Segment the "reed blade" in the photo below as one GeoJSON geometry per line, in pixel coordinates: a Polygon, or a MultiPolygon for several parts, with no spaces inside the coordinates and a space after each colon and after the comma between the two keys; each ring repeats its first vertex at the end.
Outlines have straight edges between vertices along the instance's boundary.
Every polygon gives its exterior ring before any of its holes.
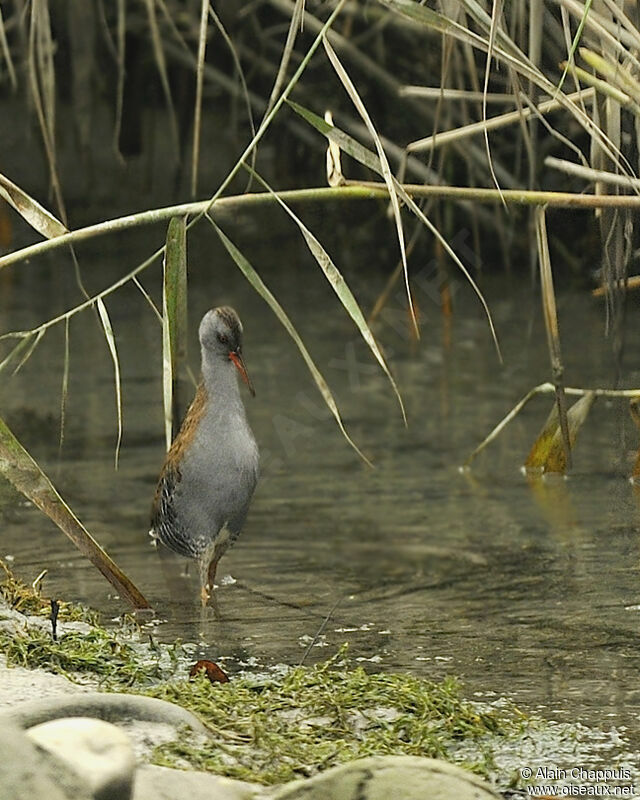
{"type": "Polygon", "coordinates": [[[156,12],[156,0],[144,0],[147,13],[147,18],[156,68],[158,73],[169,116],[171,136],[176,159],[178,161],[180,152],[178,126],[171,90],[167,65],[156,12]]]}
{"type": "Polygon", "coordinates": [[[341,273],[321,243],[294,212],[255,171],[251,170],[253,175],[275,198],[279,204],[297,225],[309,250],[345,309],[357,327],[368,346],[389,380],[399,403],[405,426],[407,422],[406,413],[400,392],[361,309],[356,299],[341,273]]]}
{"type": "Polygon", "coordinates": [[[366,108],[355,86],[325,35],[323,44],[329,59],[353,104],[364,122],[374,142],[376,148],[381,174],[387,186],[392,207],[403,266],[406,293],[415,337],[419,339],[419,329],[411,293],[403,225],[396,185],[388,160],[376,129],[366,108]]]}
{"type": "Polygon", "coordinates": [[[123,425],[122,404],[121,379],[119,360],[114,333],[106,306],[101,296],[96,302],[97,308],[111,357],[113,362],[114,370],[114,381],[116,405],[117,417],[117,438],[115,452],[114,463],[116,470],[118,467],[119,455],[122,438],[123,425]]]}
{"type": "Polygon", "coordinates": [[[163,274],[163,312],[162,316],[163,362],[163,391],[166,445],[168,450],[176,432],[184,409],[179,388],[179,378],[182,367],[186,364],[187,352],[187,262],[186,217],[175,217],[170,220],[167,233],[163,274]]]}
{"type": "Polygon", "coordinates": [[[300,336],[282,307],[250,263],[212,219],[208,217],[228,253],[252,286],[267,303],[290,336],[298,348],[324,400],[334,417],[342,433],[347,441],[368,466],[372,466],[371,462],[362,452],[351,438],[346,430],[334,397],[326,381],[312,359],[300,336]]]}
{"type": "MultiPolygon", "coordinates": [[[[379,158],[369,150],[343,131],[328,123],[322,118],[295,102],[287,100],[292,109],[330,140],[335,141],[339,147],[358,161],[378,174],[383,176],[383,169],[379,158]]],[[[503,360],[492,316],[486,301],[474,279],[444,237],[398,181],[392,176],[394,191],[403,202],[430,231],[435,237],[465,276],[482,304],[499,359],[503,360]]]]}
{"type": "Polygon", "coordinates": [[[92,537],[62,498],[49,479],[29,453],[16,438],[4,421],[0,417],[0,473],[20,491],[23,495],[48,516],[114,587],[122,597],[128,601],[134,609],[146,609],[151,608],[145,597],[92,537]]]}
{"type": "Polygon", "coordinates": [[[66,226],[59,220],[19,187],[5,176],[0,173],[0,195],[10,205],[39,233],[49,239],[62,235],[69,232],[66,226]]]}

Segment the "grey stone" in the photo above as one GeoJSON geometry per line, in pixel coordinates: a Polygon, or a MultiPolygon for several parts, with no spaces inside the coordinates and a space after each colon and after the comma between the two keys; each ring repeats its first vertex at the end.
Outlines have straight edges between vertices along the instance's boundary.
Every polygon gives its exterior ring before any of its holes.
{"type": "Polygon", "coordinates": [[[28,798],[39,800],[91,800],[92,796],[89,789],[77,774],[70,769],[65,763],[37,746],[18,729],[8,724],[2,724],[0,728],[0,791],[3,800],[24,800],[28,798]]]}
{"type": "Polygon", "coordinates": [[[72,717],[44,723],[29,729],[26,734],[32,741],[70,766],[90,789],[95,800],[130,800],[136,763],[132,745],[127,735],[114,725],[100,720],[81,717],[72,717]]]}
{"type": "Polygon", "coordinates": [[[159,699],[123,693],[111,693],[90,692],[68,696],[50,697],[21,704],[0,713],[0,723],[9,722],[22,728],[28,728],[55,719],[67,717],[93,717],[110,722],[120,722],[132,720],[166,723],[176,726],[186,725],[196,733],[207,735],[207,731],[203,724],[190,712],[180,706],[159,699]]]}
{"type": "Polygon", "coordinates": [[[280,787],[270,795],[270,800],[388,800],[392,797],[396,800],[484,800],[497,800],[501,797],[484,781],[470,772],[444,761],[410,756],[375,756],[357,760],[329,770],[308,780],[295,781],[280,787]]]}
{"type": "MultiPolygon", "coordinates": [[[[163,723],[145,721],[145,722],[132,721],[125,723],[118,723],[118,727],[127,734],[133,746],[134,753],[138,763],[145,763],[149,762],[156,747],[175,741],[180,736],[175,726],[163,723]]],[[[198,740],[203,740],[203,737],[198,737],[198,740]]]]}
{"type": "Polygon", "coordinates": [[[254,800],[264,797],[263,788],[257,785],[200,772],[195,772],[173,769],[157,766],[145,766],[137,769],[133,800],[254,800]]]}
{"type": "MultiPolygon", "coordinates": [[[[0,601],[0,630],[18,634],[27,630],[40,630],[51,634],[52,628],[51,620],[46,617],[33,615],[26,615],[10,607],[4,602],[0,601]]],[[[85,634],[91,631],[92,627],[89,623],[81,621],[58,621],[57,626],[57,632],[59,636],[72,632],[85,634]]]]}
{"type": "Polygon", "coordinates": [[[29,669],[18,666],[7,667],[5,657],[0,654],[0,716],[5,709],[31,700],[35,697],[39,698],[83,693],[89,691],[89,687],[73,683],[66,677],[38,669],[29,669]]]}
{"type": "Polygon", "coordinates": [[[15,625],[15,627],[24,627],[25,621],[25,616],[18,611],[12,608],[4,602],[0,600],[0,623],[2,623],[2,629],[12,629],[11,624],[15,625]]]}

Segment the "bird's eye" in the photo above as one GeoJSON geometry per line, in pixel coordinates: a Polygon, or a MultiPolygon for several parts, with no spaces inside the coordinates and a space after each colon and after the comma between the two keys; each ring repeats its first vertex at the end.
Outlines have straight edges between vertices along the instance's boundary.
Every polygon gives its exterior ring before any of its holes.
{"type": "Polygon", "coordinates": [[[217,336],[218,341],[223,345],[227,345],[229,342],[228,338],[225,334],[218,333],[217,336]]]}

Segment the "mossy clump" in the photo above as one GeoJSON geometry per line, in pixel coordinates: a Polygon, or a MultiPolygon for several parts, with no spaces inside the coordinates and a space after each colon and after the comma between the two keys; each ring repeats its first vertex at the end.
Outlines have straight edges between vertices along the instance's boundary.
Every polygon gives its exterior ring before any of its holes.
{"type": "Polygon", "coordinates": [[[25,616],[25,624],[0,630],[0,651],[5,655],[8,665],[43,669],[75,679],[79,678],[92,679],[105,688],[120,690],[133,687],[145,687],[174,675],[180,667],[182,655],[180,642],[170,646],[155,644],[150,636],[143,642],[143,632],[131,616],[125,615],[117,626],[104,627],[97,612],[75,603],[59,602],[56,623],[47,628],[29,621],[30,617],[52,617],[52,601],[42,596],[38,579],[30,586],[21,582],[0,558],[0,568],[4,573],[0,585],[0,602],[25,616]],[[84,622],[85,626],[63,626],[68,622],[84,622]]]}
{"type": "Polygon", "coordinates": [[[405,674],[368,674],[361,668],[350,668],[342,650],[334,658],[315,666],[291,668],[284,677],[258,685],[249,676],[213,686],[206,678],[173,682],[152,688],[144,693],[180,704],[197,714],[214,732],[214,737],[206,743],[191,744],[188,739],[160,746],[154,753],[154,763],[169,766],[189,766],[234,778],[269,784],[279,783],[314,774],[327,768],[369,755],[414,755],[463,760],[455,754],[462,742],[477,741],[479,756],[465,765],[485,773],[488,765],[481,742],[489,736],[518,735],[524,722],[517,711],[480,710],[476,704],[462,698],[457,680],[449,677],[439,683],[405,674]]]}
{"type": "Polygon", "coordinates": [[[159,660],[143,658],[140,648],[123,641],[121,635],[96,626],[86,632],[72,631],[61,635],[54,641],[50,631],[29,627],[23,631],[10,633],[0,630],[0,650],[4,653],[9,665],[22,666],[34,669],[40,668],[75,679],[81,675],[95,679],[98,683],[114,690],[120,690],[126,687],[143,686],[166,677],[167,671],[161,668],[159,660]]]}
{"type": "MultiPolygon", "coordinates": [[[[23,583],[12,571],[5,561],[0,558],[0,599],[11,608],[25,615],[40,616],[51,616],[51,599],[44,597],[41,592],[41,581],[47,571],[42,572],[31,585],[23,583]]],[[[98,613],[79,604],[62,601],[58,601],[58,619],[62,621],[85,621],[91,624],[98,624],[99,618],[98,613]]]]}

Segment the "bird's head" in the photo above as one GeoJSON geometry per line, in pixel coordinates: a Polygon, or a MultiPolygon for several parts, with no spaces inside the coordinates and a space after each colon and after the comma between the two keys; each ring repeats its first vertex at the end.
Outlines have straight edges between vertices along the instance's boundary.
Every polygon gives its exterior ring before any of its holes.
{"type": "Polygon", "coordinates": [[[199,335],[201,346],[208,355],[223,362],[231,362],[237,369],[253,395],[256,394],[248,375],[242,356],[242,346],[243,330],[241,322],[237,314],[233,308],[226,306],[213,308],[205,314],[200,324],[199,335]]]}

